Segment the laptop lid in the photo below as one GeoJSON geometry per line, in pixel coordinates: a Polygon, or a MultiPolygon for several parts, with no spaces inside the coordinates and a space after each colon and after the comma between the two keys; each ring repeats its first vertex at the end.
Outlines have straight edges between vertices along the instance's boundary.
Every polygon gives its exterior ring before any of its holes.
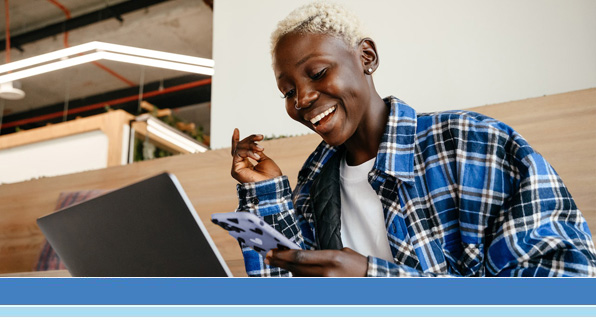
{"type": "Polygon", "coordinates": [[[168,173],[164,173],[37,219],[37,223],[49,242],[67,267],[72,276],[93,277],[223,277],[232,275],[187,196],[175,176],[168,173]]]}

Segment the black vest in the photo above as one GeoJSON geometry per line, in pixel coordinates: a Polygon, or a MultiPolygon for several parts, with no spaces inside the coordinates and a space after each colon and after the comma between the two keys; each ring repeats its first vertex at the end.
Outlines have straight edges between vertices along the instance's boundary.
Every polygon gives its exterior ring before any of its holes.
{"type": "Polygon", "coordinates": [[[341,209],[340,180],[339,173],[341,161],[344,153],[343,149],[339,149],[324,165],[321,172],[313,182],[310,190],[310,194],[312,203],[316,242],[319,250],[328,249],[342,249],[343,245],[341,239],[341,209]]]}

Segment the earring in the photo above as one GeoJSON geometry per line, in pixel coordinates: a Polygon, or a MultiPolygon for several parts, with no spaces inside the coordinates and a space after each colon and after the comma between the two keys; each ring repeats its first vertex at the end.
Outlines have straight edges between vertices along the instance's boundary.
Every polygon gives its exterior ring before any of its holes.
{"type": "Polygon", "coordinates": [[[366,70],[367,74],[371,74],[373,70],[372,68],[369,68],[366,70]]]}

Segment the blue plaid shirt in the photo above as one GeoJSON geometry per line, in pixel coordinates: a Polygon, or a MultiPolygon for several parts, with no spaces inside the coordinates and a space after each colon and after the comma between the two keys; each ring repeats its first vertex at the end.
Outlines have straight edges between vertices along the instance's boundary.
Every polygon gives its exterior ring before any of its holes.
{"type": "MultiPolygon", "coordinates": [[[[540,154],[536,153],[520,135],[507,125],[488,117],[469,111],[443,112],[417,115],[413,109],[397,98],[391,97],[384,99],[391,111],[374,166],[367,178],[381,200],[393,262],[369,256],[367,276],[596,276],[596,253],[588,226],[563,183],[555,171],[540,154]]],[[[317,250],[310,193],[310,187],[324,165],[338,149],[322,142],[307,160],[299,174],[297,185],[293,194],[286,176],[265,181],[238,185],[239,210],[255,213],[306,250],[317,250]]],[[[290,276],[289,271],[265,265],[260,255],[249,248],[242,247],[248,276],[290,276]]]]}

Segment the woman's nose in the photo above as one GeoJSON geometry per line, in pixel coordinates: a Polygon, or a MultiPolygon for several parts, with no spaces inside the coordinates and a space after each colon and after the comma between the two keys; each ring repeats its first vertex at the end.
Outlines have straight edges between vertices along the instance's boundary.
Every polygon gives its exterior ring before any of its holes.
{"type": "Polygon", "coordinates": [[[307,108],[311,106],[313,102],[317,100],[318,98],[318,92],[314,90],[302,90],[297,96],[295,103],[295,107],[297,110],[307,108]]]}

